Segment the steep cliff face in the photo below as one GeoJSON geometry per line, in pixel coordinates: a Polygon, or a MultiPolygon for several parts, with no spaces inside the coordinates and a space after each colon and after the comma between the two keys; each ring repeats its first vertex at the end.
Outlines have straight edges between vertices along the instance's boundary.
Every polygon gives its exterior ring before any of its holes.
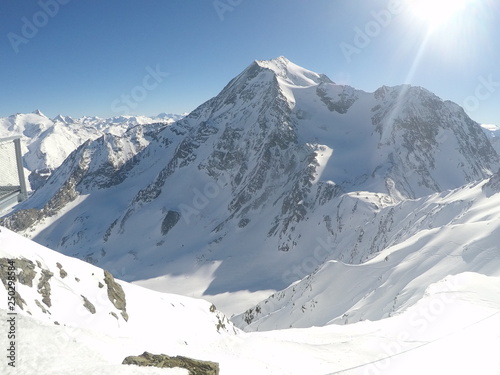
{"type": "MultiPolygon", "coordinates": [[[[389,245],[394,239],[387,235],[395,218],[387,214],[398,203],[461,186],[469,182],[486,178],[499,167],[498,156],[481,130],[457,105],[443,101],[422,88],[406,86],[381,88],[374,93],[368,93],[346,86],[336,85],[323,75],[306,70],[281,57],[270,61],[256,61],[235,78],[216,96],[176,123],[144,134],[130,131],[121,136],[108,135],[83,145],[69,157],[46,184],[2,223],[66,254],[74,255],[111,270],[114,275],[129,280],[149,279],[165,275],[189,275],[198,270],[211,270],[205,293],[214,294],[242,290],[281,289],[312,272],[325,261],[332,259],[357,264],[389,245]],[[379,225],[367,241],[365,225],[373,219],[379,225]]],[[[400,241],[409,237],[401,230],[400,241]]]]}
{"type": "Polygon", "coordinates": [[[374,92],[380,103],[373,108],[374,114],[372,120],[380,137],[380,146],[387,148],[387,158],[392,163],[388,177],[394,182],[396,189],[408,198],[416,198],[435,192],[456,188],[464,184],[489,177],[495,170],[498,160],[498,156],[478,125],[467,116],[461,107],[449,101],[443,101],[428,91],[417,87],[402,86],[391,90],[384,87],[374,92]]]}

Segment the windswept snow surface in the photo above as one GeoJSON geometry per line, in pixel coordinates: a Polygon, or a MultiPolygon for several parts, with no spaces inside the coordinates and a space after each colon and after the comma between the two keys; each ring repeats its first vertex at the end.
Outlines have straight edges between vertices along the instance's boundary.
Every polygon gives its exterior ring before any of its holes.
{"type": "MultiPolygon", "coordinates": [[[[42,305],[47,309],[53,311],[53,315],[43,314],[31,301],[39,292],[17,281],[17,290],[27,303],[22,310],[17,306],[16,368],[9,367],[6,357],[0,360],[1,374],[75,375],[80,374],[187,374],[183,369],[170,370],[120,365],[126,356],[147,352],[179,355],[219,362],[221,375],[248,374],[278,375],[375,374],[471,374],[494,375],[500,372],[500,360],[497,352],[500,345],[500,278],[471,272],[465,272],[450,276],[428,286],[423,297],[403,313],[378,321],[364,321],[347,325],[330,325],[310,328],[248,333],[215,330],[210,321],[213,314],[206,309],[210,304],[189,298],[152,292],[120,282],[128,298],[127,309],[131,320],[120,323],[108,328],[101,325],[106,317],[98,311],[109,307],[103,300],[96,304],[97,314],[84,314],[73,296],[84,292],[91,300],[100,269],[46,249],[1,227],[0,256],[20,262],[20,258],[29,259],[45,268],[60,271],[51,264],[60,263],[68,275],[63,279],[54,271],[52,284],[52,307],[42,305]],[[78,284],[74,282],[75,275],[81,276],[78,284]],[[67,310],[63,315],[58,306],[67,310]],[[54,324],[54,319],[59,319],[59,325],[54,324]],[[71,315],[72,323],[65,321],[71,315]]],[[[5,336],[9,329],[7,311],[7,291],[0,285],[0,333],[5,336]]]]}

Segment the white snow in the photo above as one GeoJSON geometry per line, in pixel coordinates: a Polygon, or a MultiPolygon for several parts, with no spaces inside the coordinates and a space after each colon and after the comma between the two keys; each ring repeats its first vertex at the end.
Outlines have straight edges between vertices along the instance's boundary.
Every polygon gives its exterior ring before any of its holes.
{"type": "MultiPolygon", "coordinates": [[[[492,374],[500,374],[500,255],[497,248],[500,231],[500,195],[494,179],[473,182],[470,176],[488,176],[492,172],[473,162],[479,157],[467,142],[477,129],[458,106],[444,102],[420,88],[385,87],[372,94],[333,83],[282,58],[254,63],[264,71],[249,69],[227,86],[227,97],[214,98],[181,123],[163,128],[151,143],[141,130],[148,120],[140,116],[115,118],[111,121],[88,117],[76,120],[61,115],[51,121],[40,112],[0,119],[0,136],[18,132],[30,139],[25,161],[33,167],[54,166],[87,138],[97,139],[81,149],[72,162],[97,176],[80,189],[77,199],[22,233],[53,248],[102,265],[123,281],[117,281],[126,294],[128,321],[109,299],[102,269],[43,247],[0,227],[0,258],[32,260],[36,274],[32,286],[16,284],[27,306],[18,312],[18,366],[14,373],[0,357],[0,372],[22,374],[186,374],[182,371],[122,366],[123,357],[148,352],[185,356],[219,362],[222,375],[247,374],[492,374]],[[245,212],[228,210],[242,188],[263,176],[243,174],[243,184],[233,187],[226,174],[239,171],[227,169],[215,178],[207,173],[215,149],[223,158],[244,155],[247,170],[254,171],[262,161],[257,154],[264,140],[258,136],[267,126],[297,138],[297,146],[274,147],[279,164],[294,160],[287,175],[272,164],[262,188],[252,191],[252,206],[245,212]],[[289,220],[289,230],[270,229],[286,208],[282,201],[294,193],[300,197],[292,205],[308,207],[302,220],[289,220]],[[109,176],[98,169],[108,165],[117,170],[145,149],[145,155],[119,184],[98,187],[109,176]],[[290,189],[290,175],[303,172],[294,166],[305,160],[315,167],[309,192],[290,189]],[[150,193],[171,160],[174,172],[149,199],[136,199],[139,191],[150,193]],[[41,300],[42,270],[51,271],[51,307],[41,300]],[[257,111],[268,106],[259,95],[280,93],[280,111],[257,111]],[[182,212],[182,217],[166,235],[161,224],[170,210],[182,212]],[[340,187],[345,190],[318,204],[320,190],[340,187]],[[235,133],[224,141],[234,146],[223,145],[220,134],[227,130],[235,133]],[[433,128],[435,113],[448,120],[433,128]],[[97,309],[95,315],[84,306],[84,297],[97,309]],[[233,319],[239,330],[220,311],[213,311],[212,303],[233,319]],[[441,109],[431,112],[425,107],[428,100],[441,109]],[[405,119],[427,120],[421,128],[405,119]],[[177,157],[182,151],[194,159],[177,157]],[[413,149],[414,140],[424,143],[413,149]],[[68,273],[63,278],[59,265],[68,273]],[[277,251],[285,243],[287,251],[277,251]]],[[[38,190],[21,208],[42,207],[75,171],[70,161],[58,168],[47,185],[38,190]]],[[[7,291],[0,286],[0,335],[7,331],[7,291]]],[[[491,141],[496,127],[483,126],[491,141]]]]}
{"type": "MultiPolygon", "coordinates": [[[[198,309],[206,303],[178,296],[164,295],[122,283],[129,299],[127,306],[131,319],[130,323],[123,323],[120,328],[109,329],[95,324],[88,323],[76,305],[66,300],[57,301],[54,297],[52,312],[60,318],[55,305],[65,306],[73,316],[74,325],[56,325],[39,314],[29,315],[17,308],[16,369],[9,368],[5,357],[0,360],[2,374],[74,375],[79,374],[186,374],[185,370],[146,368],[120,365],[127,355],[138,355],[146,351],[158,354],[179,355],[219,362],[221,375],[246,374],[314,375],[335,374],[440,374],[445,373],[494,375],[500,371],[500,363],[497,353],[500,342],[500,278],[471,272],[464,272],[446,278],[428,286],[424,297],[404,312],[386,319],[349,324],[253,333],[219,334],[202,318],[208,312],[198,309]],[[175,307],[166,310],[166,304],[178,304],[183,313],[177,316],[175,307]],[[131,321],[134,316],[139,320],[137,325],[131,321]],[[159,328],[166,324],[168,329],[163,331],[159,328]],[[163,312],[155,311],[163,305],[163,312]]],[[[91,292],[94,278],[89,271],[99,271],[94,267],[50,251],[2,228],[1,236],[0,257],[16,258],[21,256],[48,265],[58,260],[71,278],[74,272],[80,272],[80,290],[74,290],[76,283],[68,283],[64,286],[52,282],[54,296],[62,287],[70,295],[74,293],[91,292]]],[[[6,310],[6,290],[0,287],[0,331],[4,336],[8,330],[6,310]]],[[[29,301],[26,287],[18,283],[18,291],[29,301]]]]}
{"type": "MultiPolygon", "coordinates": [[[[449,276],[469,271],[496,277],[500,276],[500,256],[497,251],[500,193],[488,198],[483,191],[483,183],[415,201],[406,201],[394,206],[388,206],[378,214],[379,219],[363,224],[363,239],[369,243],[375,244],[383,223],[389,221],[393,224],[391,228],[385,228],[383,235],[387,237],[386,247],[381,251],[372,255],[367,248],[364,256],[366,260],[360,264],[353,265],[334,260],[325,263],[304,279],[258,304],[260,313],[251,312],[254,316],[247,330],[265,330],[292,327],[306,327],[335,323],[340,324],[356,322],[362,320],[377,320],[403,312],[424,296],[427,286],[449,276]]],[[[353,232],[340,246],[352,246],[360,232],[353,232]]],[[[242,314],[234,319],[238,326],[245,327],[244,321],[249,314],[242,314]]]]}
{"type": "Polygon", "coordinates": [[[66,116],[59,115],[51,120],[38,110],[28,114],[16,114],[8,117],[0,118],[0,138],[16,135],[22,135],[22,151],[26,178],[32,172],[41,171],[46,174],[60,166],[70,153],[87,140],[94,140],[106,134],[112,134],[116,136],[122,136],[130,129],[138,125],[144,125],[161,122],[167,124],[171,124],[184,116],[164,113],[154,117],[138,116],[120,116],[106,119],[86,116],[76,119],[66,116]]]}

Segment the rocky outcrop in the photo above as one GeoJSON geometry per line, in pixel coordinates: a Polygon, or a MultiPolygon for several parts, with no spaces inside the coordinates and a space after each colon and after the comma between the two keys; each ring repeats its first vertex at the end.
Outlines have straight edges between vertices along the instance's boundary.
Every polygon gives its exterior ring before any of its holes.
{"type": "Polygon", "coordinates": [[[181,356],[171,357],[163,354],[157,355],[145,352],[139,356],[130,356],[125,358],[122,364],[126,365],[151,366],[161,368],[180,368],[187,369],[190,375],[219,375],[219,367],[218,363],[193,359],[181,356]]]}
{"type": "Polygon", "coordinates": [[[20,283],[27,286],[32,287],[33,285],[33,280],[36,276],[35,265],[32,261],[24,258],[14,260],[17,271],[17,278],[20,283]]]}
{"type": "Polygon", "coordinates": [[[166,235],[177,223],[180,219],[181,216],[179,212],[170,210],[165,217],[162,223],[161,228],[162,235],[166,235]]]}
{"type": "Polygon", "coordinates": [[[57,267],[60,271],[60,276],[63,280],[67,275],[67,273],[63,268],[63,266],[59,263],[56,264],[57,267]]]}
{"type": "Polygon", "coordinates": [[[337,94],[338,95],[337,99],[332,99],[328,94],[327,87],[329,86],[321,85],[317,88],[316,92],[318,96],[331,112],[336,112],[340,114],[344,114],[348,112],[349,108],[355,103],[358,98],[355,93],[355,91],[352,87],[346,86],[342,87],[342,91],[337,94]]]}
{"type": "Polygon", "coordinates": [[[128,322],[128,314],[126,311],[126,299],[125,294],[122,287],[115,281],[113,276],[108,271],[104,270],[104,280],[107,286],[108,297],[117,310],[121,310],[121,314],[124,320],[128,322]]]}
{"type": "Polygon", "coordinates": [[[20,231],[30,227],[43,217],[43,213],[42,210],[32,208],[28,209],[24,209],[17,211],[12,215],[0,219],[0,225],[10,229],[14,231],[20,231]]]}
{"type": "Polygon", "coordinates": [[[84,296],[82,294],[81,296],[84,302],[83,305],[91,314],[95,314],[96,312],[95,306],[84,296]]]}
{"type": "Polygon", "coordinates": [[[37,289],[38,287],[38,291],[42,296],[42,301],[46,306],[51,307],[52,303],[50,298],[51,294],[51,287],[49,282],[50,278],[55,274],[47,270],[43,269],[41,271],[41,278],[38,284],[37,289]]]}
{"type": "Polygon", "coordinates": [[[483,191],[486,196],[489,197],[496,194],[500,192],[500,170],[494,174],[482,188],[483,191]]]}
{"type": "MultiPolygon", "coordinates": [[[[34,270],[34,263],[26,259],[22,258],[20,259],[16,259],[14,263],[16,270],[15,270],[17,281],[23,284],[32,287],[32,282],[37,273],[34,270]]],[[[9,262],[11,259],[4,258],[0,258],[0,279],[4,285],[7,291],[9,291],[8,286],[8,275],[9,262]]],[[[16,305],[23,310],[26,303],[19,293],[16,288],[14,297],[16,302],[16,305]]]]}

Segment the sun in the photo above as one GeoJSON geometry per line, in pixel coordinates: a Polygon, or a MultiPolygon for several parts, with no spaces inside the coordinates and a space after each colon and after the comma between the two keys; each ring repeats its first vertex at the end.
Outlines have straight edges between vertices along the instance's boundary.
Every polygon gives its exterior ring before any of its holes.
{"type": "Polygon", "coordinates": [[[408,4],[411,11],[416,17],[428,24],[430,29],[434,29],[448,22],[459,14],[463,14],[469,4],[475,0],[408,0],[408,4]]]}

